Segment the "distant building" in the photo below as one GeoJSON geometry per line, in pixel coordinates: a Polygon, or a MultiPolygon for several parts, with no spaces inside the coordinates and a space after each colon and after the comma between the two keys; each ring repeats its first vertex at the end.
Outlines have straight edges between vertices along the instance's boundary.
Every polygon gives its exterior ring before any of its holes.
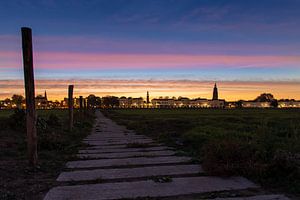
{"type": "Polygon", "coordinates": [[[122,108],[129,108],[131,103],[129,103],[129,100],[124,96],[123,96],[119,98],[119,107],[122,108]]]}
{"type": "Polygon", "coordinates": [[[218,89],[216,83],[215,83],[213,91],[213,96],[212,100],[218,100],[218,89]]]}
{"type": "Polygon", "coordinates": [[[224,108],[225,106],[225,100],[219,99],[217,100],[213,100],[209,101],[210,108],[224,108]]]}
{"type": "Polygon", "coordinates": [[[213,99],[211,100],[206,99],[202,98],[190,99],[186,97],[179,97],[178,99],[174,98],[167,98],[169,97],[163,98],[158,98],[152,99],[151,103],[153,108],[224,108],[225,106],[225,100],[221,99],[218,99],[218,90],[216,84],[215,85],[213,91],[213,99]]]}
{"type": "Polygon", "coordinates": [[[226,102],[225,107],[228,108],[236,108],[240,107],[238,102],[232,101],[228,102],[226,102]]]}
{"type": "Polygon", "coordinates": [[[179,97],[175,102],[176,106],[180,108],[189,108],[190,106],[190,99],[186,97],[179,97]]]}
{"type": "Polygon", "coordinates": [[[213,89],[213,97],[211,101],[209,101],[209,107],[212,108],[224,108],[225,106],[225,100],[223,99],[219,99],[218,94],[218,90],[216,82],[213,89]]]}
{"type": "Polygon", "coordinates": [[[6,100],[1,100],[0,103],[0,109],[11,109],[12,108],[12,104],[10,99],[4,99],[6,100]]]}
{"type": "Polygon", "coordinates": [[[191,100],[190,101],[190,107],[193,108],[209,108],[210,106],[210,100],[203,98],[199,98],[191,100]]]}
{"type": "Polygon", "coordinates": [[[287,100],[279,100],[278,103],[278,108],[300,108],[300,101],[297,101],[293,99],[291,100],[285,99],[287,100]]]}
{"type": "Polygon", "coordinates": [[[143,98],[141,97],[137,98],[133,98],[132,101],[131,108],[144,108],[145,107],[143,98]]]}
{"type": "Polygon", "coordinates": [[[151,104],[152,102],[152,107],[155,108],[172,108],[176,107],[175,101],[174,99],[166,98],[154,98],[156,99],[152,99],[151,104]]]}
{"type": "Polygon", "coordinates": [[[80,98],[76,97],[74,97],[73,100],[73,104],[74,108],[79,108],[80,106],[80,98]]]}
{"type": "Polygon", "coordinates": [[[65,97],[61,102],[60,106],[62,107],[60,108],[68,108],[68,98],[65,97]]]}
{"type": "Polygon", "coordinates": [[[48,107],[48,103],[47,94],[45,90],[44,96],[40,95],[36,96],[35,100],[36,108],[39,109],[46,109],[50,108],[48,107]]]}
{"type": "Polygon", "coordinates": [[[271,107],[271,102],[264,102],[248,101],[243,101],[242,103],[242,107],[247,108],[271,108],[272,106],[271,107]]]}
{"type": "Polygon", "coordinates": [[[149,107],[150,102],[149,95],[149,91],[147,91],[146,103],[147,107],[148,109],[149,107]]]}
{"type": "Polygon", "coordinates": [[[142,97],[136,98],[129,97],[127,98],[123,96],[120,98],[119,99],[119,107],[122,108],[145,108],[146,106],[146,105],[143,98],[142,97]]]}

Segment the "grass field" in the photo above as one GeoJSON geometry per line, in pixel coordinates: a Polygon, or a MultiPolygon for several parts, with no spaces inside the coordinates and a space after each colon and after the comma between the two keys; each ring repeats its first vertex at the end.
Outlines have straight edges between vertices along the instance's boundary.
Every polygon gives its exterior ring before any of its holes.
{"type": "MultiPolygon", "coordinates": [[[[54,114],[58,116],[59,117],[63,117],[67,114],[66,110],[60,110],[56,109],[58,110],[37,110],[37,114],[40,116],[45,117],[47,117],[47,115],[54,114]]],[[[0,110],[0,118],[6,118],[10,116],[14,113],[14,110],[0,110]]]]}
{"type": "Polygon", "coordinates": [[[81,117],[75,110],[74,119],[74,129],[72,132],[68,131],[68,110],[38,110],[37,114],[38,116],[37,124],[38,138],[38,153],[39,165],[37,169],[28,168],[25,124],[25,113],[21,111],[16,112],[12,111],[1,111],[0,126],[0,199],[42,199],[44,194],[55,184],[55,180],[57,176],[61,171],[66,161],[72,159],[82,145],[82,139],[90,133],[95,116],[91,113],[81,117]]]}
{"type": "Polygon", "coordinates": [[[0,110],[0,118],[2,118],[9,117],[12,113],[13,115],[13,111],[11,110],[0,110]]]}
{"type": "Polygon", "coordinates": [[[132,109],[130,110],[104,110],[105,114],[117,121],[118,123],[126,125],[130,129],[135,129],[138,133],[149,135],[177,148],[181,154],[185,154],[192,155],[196,161],[201,162],[206,171],[213,175],[242,175],[250,178],[269,188],[294,194],[298,196],[300,192],[300,109],[235,109],[231,110],[213,109],[201,109],[197,110],[187,109],[132,109]]]}

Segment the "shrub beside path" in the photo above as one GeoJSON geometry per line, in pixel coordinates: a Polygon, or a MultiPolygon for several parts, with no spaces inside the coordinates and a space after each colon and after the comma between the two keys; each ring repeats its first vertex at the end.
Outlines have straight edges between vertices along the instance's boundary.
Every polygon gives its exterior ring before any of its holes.
{"type": "Polygon", "coordinates": [[[86,149],[80,150],[78,154],[78,160],[67,162],[65,171],[60,174],[57,180],[59,186],[52,188],[46,195],[44,199],[49,200],[81,199],[88,200],[135,199],[156,199],[160,198],[169,199],[210,199],[239,200],[243,199],[248,200],[287,200],[288,198],[283,195],[268,194],[257,185],[242,177],[219,177],[207,176],[199,164],[193,163],[191,157],[181,156],[177,156],[175,149],[170,148],[154,141],[150,138],[146,136],[136,134],[119,125],[107,118],[99,111],[96,112],[97,118],[92,133],[83,142],[89,145],[86,149]]]}

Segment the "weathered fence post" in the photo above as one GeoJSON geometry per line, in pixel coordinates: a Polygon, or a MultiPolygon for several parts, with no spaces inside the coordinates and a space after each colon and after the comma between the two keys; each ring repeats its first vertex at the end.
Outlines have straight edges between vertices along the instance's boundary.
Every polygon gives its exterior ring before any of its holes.
{"type": "Polygon", "coordinates": [[[87,110],[87,104],[86,106],[87,103],[85,98],[84,97],[83,102],[84,114],[86,114],[87,110]]]}
{"type": "Polygon", "coordinates": [[[79,110],[81,114],[83,110],[83,98],[81,95],[79,98],[79,110]]]}
{"type": "Polygon", "coordinates": [[[73,90],[74,86],[73,85],[69,85],[68,90],[68,101],[69,117],[69,130],[72,131],[73,127],[74,116],[73,115],[74,111],[73,113],[73,109],[74,105],[73,107],[74,102],[73,97],[73,90]]]}
{"type": "Polygon", "coordinates": [[[33,61],[32,38],[32,33],[31,29],[26,27],[21,27],[22,37],[22,44],[23,56],[24,78],[25,86],[26,108],[26,118],[27,140],[27,144],[29,160],[29,164],[34,167],[37,166],[38,161],[37,152],[37,135],[36,122],[35,97],[34,75],[33,68],[33,61]]]}

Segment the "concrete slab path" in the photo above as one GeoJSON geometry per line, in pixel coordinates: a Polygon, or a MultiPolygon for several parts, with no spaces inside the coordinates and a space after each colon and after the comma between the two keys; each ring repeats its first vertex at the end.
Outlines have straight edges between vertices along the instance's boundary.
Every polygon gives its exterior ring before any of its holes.
{"type": "Polygon", "coordinates": [[[176,151],[168,147],[158,143],[147,136],[138,135],[122,126],[105,117],[101,112],[96,111],[97,119],[91,134],[83,142],[90,145],[86,148],[78,151],[78,160],[66,162],[66,171],[62,172],[57,179],[59,186],[52,188],[45,196],[44,200],[66,200],[70,199],[81,200],[98,200],[154,198],[159,198],[168,197],[168,199],[186,199],[198,199],[199,196],[209,193],[215,194],[226,191],[229,193],[233,193],[238,197],[232,198],[232,196],[216,198],[222,200],[287,200],[288,198],[283,195],[271,195],[258,193],[253,195],[253,190],[261,190],[257,185],[242,177],[230,177],[226,178],[207,176],[199,164],[191,164],[191,157],[180,156],[176,156],[176,151]],[[244,191],[251,191],[252,196],[245,196],[244,191]]]}
{"type": "Polygon", "coordinates": [[[90,153],[78,154],[79,159],[80,158],[83,158],[88,159],[88,158],[92,159],[99,158],[103,159],[106,158],[108,159],[113,158],[121,158],[140,157],[146,157],[165,156],[172,156],[176,154],[176,152],[169,150],[165,150],[163,151],[144,152],[125,152],[107,153],[100,153],[88,154],[90,153]]]}
{"type": "Polygon", "coordinates": [[[215,177],[190,177],[188,178],[174,178],[172,182],[164,183],[155,182],[151,180],[130,182],[113,183],[95,184],[86,185],[68,186],[63,186],[57,187],[53,189],[46,195],[45,200],[56,199],[56,200],[65,199],[80,199],[84,200],[95,199],[103,200],[112,199],[117,199],[128,198],[132,199],[140,197],[158,197],[182,195],[210,192],[213,191],[222,191],[235,189],[235,190],[239,189],[254,188],[258,186],[243,178],[237,177],[226,179],[215,177]]]}
{"type": "Polygon", "coordinates": [[[160,166],[140,167],[136,168],[114,169],[106,169],[84,170],[80,171],[62,172],[57,179],[59,181],[78,181],[95,180],[99,179],[103,180],[114,179],[120,179],[137,178],[146,177],[174,175],[195,174],[201,173],[203,172],[202,168],[198,165],[176,165],[174,166],[160,166]]]}
{"type": "Polygon", "coordinates": [[[151,147],[145,148],[126,148],[126,146],[122,145],[124,146],[122,146],[118,148],[97,148],[91,149],[91,148],[84,150],[79,150],[79,153],[82,154],[87,154],[104,153],[117,153],[134,152],[151,152],[165,150],[171,150],[173,149],[168,147],[162,146],[151,147]]]}

